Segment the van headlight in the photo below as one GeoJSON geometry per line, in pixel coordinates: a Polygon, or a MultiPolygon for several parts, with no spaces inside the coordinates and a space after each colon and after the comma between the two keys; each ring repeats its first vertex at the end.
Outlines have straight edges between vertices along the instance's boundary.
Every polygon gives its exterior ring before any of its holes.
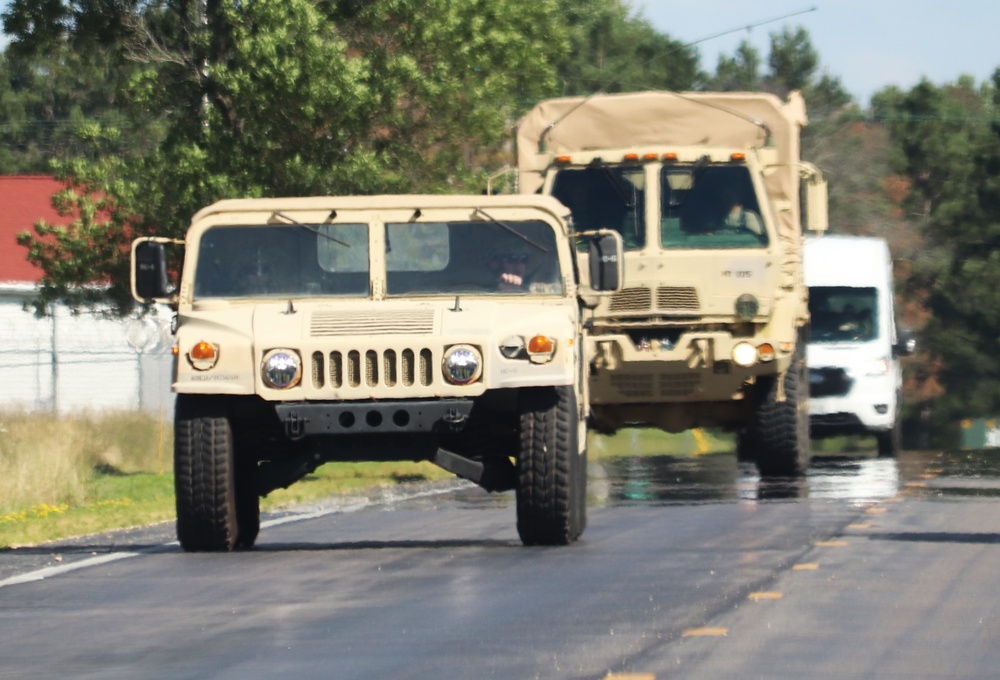
{"type": "Polygon", "coordinates": [[[883,376],[888,374],[890,369],[889,360],[883,357],[869,360],[865,367],[865,375],[870,376],[883,376]]]}
{"type": "Polygon", "coordinates": [[[298,353],[292,350],[280,349],[273,349],[266,353],[263,359],[261,367],[261,376],[265,385],[274,389],[287,389],[295,386],[300,382],[302,373],[301,362],[298,353]]]}
{"type": "Polygon", "coordinates": [[[463,385],[475,382],[480,377],[482,370],[482,358],[480,353],[476,348],[469,345],[457,345],[449,348],[445,351],[442,361],[442,369],[445,379],[452,384],[463,385]]]}

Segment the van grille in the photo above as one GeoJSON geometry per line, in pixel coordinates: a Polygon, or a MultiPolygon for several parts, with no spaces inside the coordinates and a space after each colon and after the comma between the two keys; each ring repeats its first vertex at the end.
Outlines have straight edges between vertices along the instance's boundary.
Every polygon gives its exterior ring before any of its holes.
{"type": "Polygon", "coordinates": [[[401,350],[389,349],[384,351],[355,349],[346,351],[332,351],[327,355],[317,351],[312,354],[311,374],[314,388],[322,388],[328,386],[332,389],[369,387],[427,387],[432,385],[434,378],[432,350],[426,348],[408,348],[401,350]]]}
{"type": "Polygon", "coordinates": [[[324,337],[350,335],[376,335],[427,334],[432,333],[434,328],[435,312],[433,308],[415,310],[395,310],[391,312],[329,311],[319,311],[314,313],[311,319],[311,336],[316,337],[324,337]]]}

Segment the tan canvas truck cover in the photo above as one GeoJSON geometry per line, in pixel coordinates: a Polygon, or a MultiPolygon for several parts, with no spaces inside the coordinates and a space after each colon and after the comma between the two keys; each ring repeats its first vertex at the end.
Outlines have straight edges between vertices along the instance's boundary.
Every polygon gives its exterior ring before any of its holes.
{"type": "Polygon", "coordinates": [[[529,194],[540,190],[553,155],[599,149],[617,149],[655,145],[666,146],[739,149],[764,147],[776,150],[776,163],[765,177],[768,194],[773,202],[782,202],[788,209],[778,214],[778,230],[783,235],[799,234],[800,128],[808,123],[804,101],[798,92],[793,92],[785,103],[774,95],[758,93],[679,93],[656,91],[553,99],[540,103],[520,121],[517,132],[519,192],[529,194]]]}

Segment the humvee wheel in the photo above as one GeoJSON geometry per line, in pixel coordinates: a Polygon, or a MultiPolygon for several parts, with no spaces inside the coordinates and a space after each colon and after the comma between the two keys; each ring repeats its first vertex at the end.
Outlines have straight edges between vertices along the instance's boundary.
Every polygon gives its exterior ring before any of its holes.
{"type": "Polygon", "coordinates": [[[252,548],[259,533],[260,525],[260,497],[257,491],[255,476],[255,466],[252,462],[246,463],[238,462],[236,472],[236,503],[237,525],[237,539],[235,547],[239,549],[248,549],[252,548]]]}
{"type": "Polygon", "coordinates": [[[523,390],[520,396],[520,449],[517,457],[518,483],[516,492],[517,506],[517,529],[524,545],[565,545],[578,539],[586,524],[586,456],[578,452],[578,414],[572,387],[551,388],[531,388],[523,390]]]}
{"type": "Polygon", "coordinates": [[[223,408],[214,400],[178,394],[175,421],[175,486],[177,517],[177,534],[181,547],[186,551],[232,551],[237,545],[238,527],[235,465],[231,423],[223,408]]]}
{"type": "Polygon", "coordinates": [[[786,399],[782,402],[777,401],[778,378],[769,378],[762,381],[759,388],[763,390],[757,409],[755,436],[757,440],[756,464],[762,477],[777,477],[798,476],[806,473],[810,460],[810,440],[808,398],[808,375],[803,349],[804,341],[797,344],[792,363],[783,378],[786,399]]]}

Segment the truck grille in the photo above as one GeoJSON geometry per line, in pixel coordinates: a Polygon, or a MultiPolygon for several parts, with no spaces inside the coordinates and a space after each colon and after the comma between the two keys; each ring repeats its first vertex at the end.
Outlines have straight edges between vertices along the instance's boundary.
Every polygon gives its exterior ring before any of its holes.
{"type": "Polygon", "coordinates": [[[434,378],[432,350],[426,348],[409,348],[400,350],[390,349],[382,351],[354,349],[345,351],[332,351],[325,355],[321,352],[312,353],[311,372],[313,386],[318,389],[329,387],[333,389],[365,387],[411,387],[415,385],[426,387],[432,385],[434,378]]]}
{"type": "MultiPolygon", "coordinates": [[[[690,311],[699,309],[700,305],[696,289],[692,287],[663,287],[656,288],[656,308],[663,311],[679,310],[690,311]]],[[[650,312],[653,306],[651,289],[645,287],[626,288],[611,297],[609,308],[609,312],[650,312]]]]}
{"type": "Polygon", "coordinates": [[[349,335],[368,335],[431,334],[434,328],[435,312],[433,308],[413,310],[396,310],[389,312],[319,311],[312,315],[310,332],[313,337],[325,337],[349,335]]]}
{"type": "Polygon", "coordinates": [[[700,382],[700,377],[696,374],[679,374],[675,375],[659,375],[659,388],[661,396],[670,397],[680,397],[689,395],[695,392],[700,382]]]}
{"type": "Polygon", "coordinates": [[[657,290],[657,307],[664,310],[672,309],[695,310],[699,309],[699,302],[697,292],[694,287],[659,287],[657,290]]]}
{"type": "Polygon", "coordinates": [[[633,312],[637,312],[648,311],[651,307],[651,292],[649,288],[640,287],[638,288],[630,288],[624,289],[614,294],[611,299],[610,308],[610,312],[620,312],[624,311],[633,312]]]}

